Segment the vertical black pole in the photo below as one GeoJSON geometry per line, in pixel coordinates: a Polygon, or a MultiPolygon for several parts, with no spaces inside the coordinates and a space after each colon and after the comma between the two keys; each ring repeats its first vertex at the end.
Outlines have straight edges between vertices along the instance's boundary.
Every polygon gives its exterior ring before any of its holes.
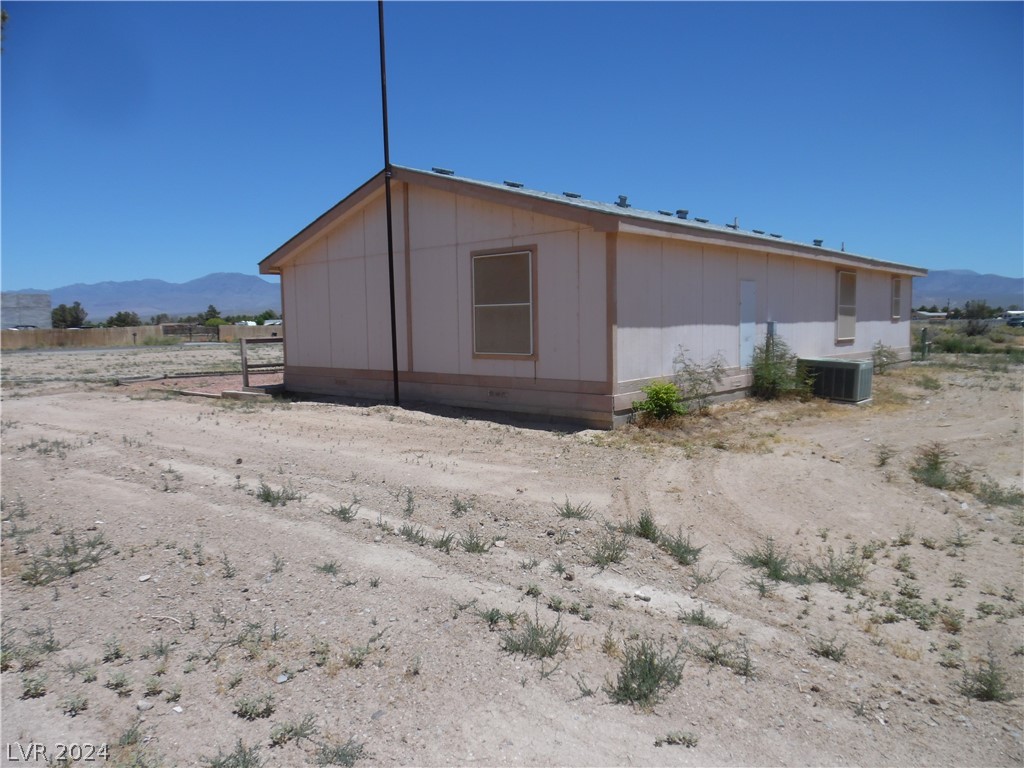
{"type": "Polygon", "coordinates": [[[384,170],[389,278],[390,310],[392,357],[393,389],[393,399],[396,406],[400,405],[398,371],[397,332],[395,296],[394,256],[393,241],[391,183],[392,170],[390,161],[386,80],[384,22],[384,7],[383,0],[378,0],[379,34],[383,128],[384,170]]]}

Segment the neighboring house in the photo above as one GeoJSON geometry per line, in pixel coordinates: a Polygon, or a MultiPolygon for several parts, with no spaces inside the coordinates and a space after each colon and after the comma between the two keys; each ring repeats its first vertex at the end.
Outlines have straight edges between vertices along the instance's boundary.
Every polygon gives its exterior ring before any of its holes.
{"type": "Polygon", "coordinates": [[[44,293],[2,292],[0,296],[0,327],[7,329],[21,328],[46,329],[52,328],[52,306],[50,294],[44,293]]]}
{"type": "MultiPolygon", "coordinates": [[[[687,219],[686,212],[648,212],[630,208],[624,197],[617,203],[593,202],[574,195],[531,191],[514,182],[490,183],[461,178],[441,169],[430,172],[392,166],[392,199],[399,376],[403,402],[418,401],[570,419],[605,428],[624,421],[644,384],[673,375],[673,361],[681,349],[698,362],[721,354],[729,370],[722,392],[738,392],[750,384],[749,365],[754,346],[765,338],[769,321],[797,354],[807,357],[869,358],[877,341],[910,357],[911,277],[926,275],[922,269],[786,240],[779,236],[687,219]]],[[[380,172],[259,263],[261,274],[280,274],[285,327],[285,386],[289,391],[390,400],[392,362],[384,172],[380,172]]]]}

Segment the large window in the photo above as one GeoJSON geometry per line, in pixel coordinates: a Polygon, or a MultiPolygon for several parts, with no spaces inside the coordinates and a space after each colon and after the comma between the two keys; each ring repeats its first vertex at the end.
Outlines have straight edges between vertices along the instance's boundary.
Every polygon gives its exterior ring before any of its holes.
{"type": "Polygon", "coordinates": [[[891,318],[898,321],[901,317],[902,279],[894,276],[891,280],[891,318]]]}
{"type": "Polygon", "coordinates": [[[534,262],[532,249],[497,253],[480,253],[472,255],[473,319],[473,333],[474,355],[532,356],[534,352],[534,262]]]}
{"type": "Polygon", "coordinates": [[[836,336],[838,342],[849,342],[854,340],[856,325],[856,273],[848,271],[838,271],[836,283],[836,336]]]}

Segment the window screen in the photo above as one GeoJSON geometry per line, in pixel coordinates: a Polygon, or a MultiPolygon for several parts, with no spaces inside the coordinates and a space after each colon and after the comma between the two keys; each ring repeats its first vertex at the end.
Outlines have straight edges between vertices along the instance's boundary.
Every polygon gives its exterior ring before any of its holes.
{"type": "Polygon", "coordinates": [[[852,272],[840,271],[837,275],[837,340],[844,341],[853,340],[855,336],[856,320],[856,273],[852,272]]]}
{"type": "Polygon", "coordinates": [[[473,256],[474,353],[479,354],[533,355],[532,262],[531,251],[473,256]]]}

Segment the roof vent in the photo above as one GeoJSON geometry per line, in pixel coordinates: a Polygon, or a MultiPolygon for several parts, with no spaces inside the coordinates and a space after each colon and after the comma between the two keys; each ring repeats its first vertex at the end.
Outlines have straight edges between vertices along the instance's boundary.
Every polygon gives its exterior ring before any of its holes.
{"type": "Polygon", "coordinates": [[[814,246],[819,247],[821,247],[823,243],[823,239],[814,239],[813,242],[814,246]]]}
{"type": "Polygon", "coordinates": [[[670,211],[662,210],[658,210],[658,213],[665,216],[672,216],[672,214],[670,211]]]}
{"type": "Polygon", "coordinates": [[[765,234],[765,230],[753,229],[752,232],[761,235],[765,234]]]}
{"type": "Polygon", "coordinates": [[[736,223],[727,223],[725,226],[732,229],[738,229],[738,224],[736,223]]]}
{"type": "Polygon", "coordinates": [[[780,238],[783,236],[780,234],[774,233],[770,233],[770,236],[774,238],[780,238]]]}
{"type": "Polygon", "coordinates": [[[432,167],[432,171],[438,174],[443,175],[450,176],[454,176],[454,172],[453,170],[437,167],[432,167]]]}
{"type": "Polygon", "coordinates": [[[571,192],[563,192],[563,195],[568,198],[577,199],[581,198],[581,195],[579,193],[571,192]]]}
{"type": "Polygon", "coordinates": [[[709,220],[707,218],[703,218],[695,217],[695,221],[702,223],[708,223],[709,220]]]}
{"type": "Polygon", "coordinates": [[[627,196],[623,195],[618,195],[618,201],[614,204],[619,207],[624,208],[629,208],[630,206],[627,196]]]}
{"type": "Polygon", "coordinates": [[[687,209],[678,209],[676,212],[676,216],[680,219],[686,220],[689,212],[687,209]]]}
{"type": "Polygon", "coordinates": [[[503,183],[507,186],[513,188],[521,188],[524,186],[522,183],[514,181],[505,180],[503,183]]]}

